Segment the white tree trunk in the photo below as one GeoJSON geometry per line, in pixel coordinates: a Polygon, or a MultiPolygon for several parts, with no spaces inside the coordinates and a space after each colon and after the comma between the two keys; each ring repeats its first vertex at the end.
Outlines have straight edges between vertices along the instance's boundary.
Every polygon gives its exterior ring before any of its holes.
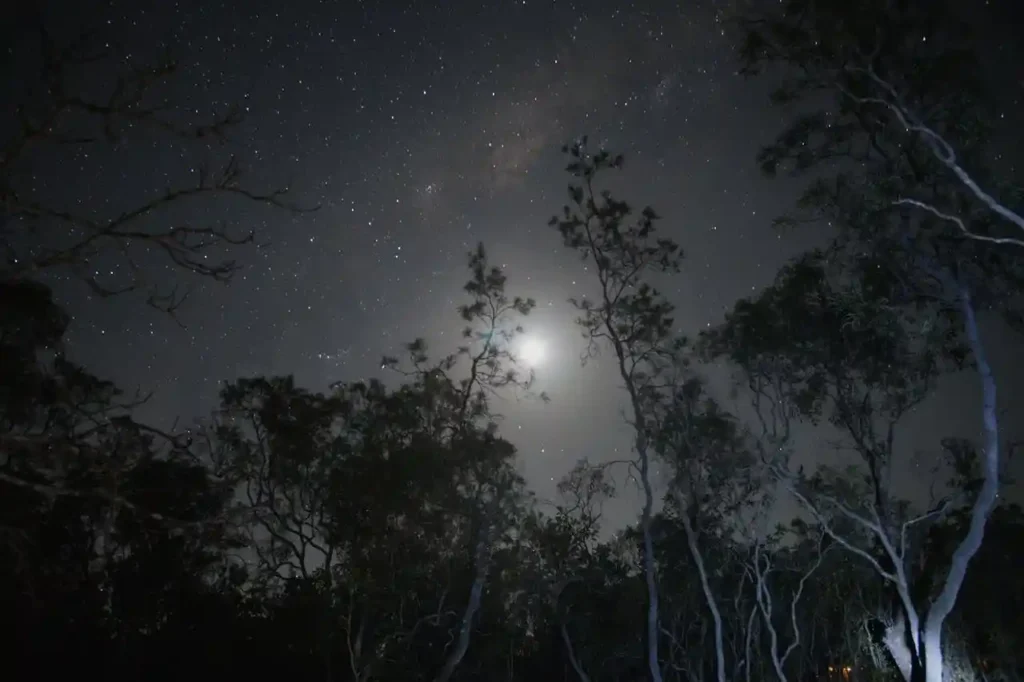
{"type": "Polygon", "coordinates": [[[448,682],[457,667],[462,661],[469,648],[471,637],[473,620],[479,609],[489,566],[487,525],[483,524],[479,532],[475,555],[476,571],[467,602],[460,624],[459,633],[455,647],[446,659],[443,666],[434,679],[435,682],[448,682]]]}
{"type": "Polygon", "coordinates": [[[709,582],[705,565],[697,541],[696,532],[688,516],[688,506],[680,493],[676,492],[676,496],[680,506],[682,520],[690,554],[696,565],[705,599],[713,618],[716,665],[716,682],[726,682],[726,672],[724,652],[723,623],[721,613],[709,582]]]}

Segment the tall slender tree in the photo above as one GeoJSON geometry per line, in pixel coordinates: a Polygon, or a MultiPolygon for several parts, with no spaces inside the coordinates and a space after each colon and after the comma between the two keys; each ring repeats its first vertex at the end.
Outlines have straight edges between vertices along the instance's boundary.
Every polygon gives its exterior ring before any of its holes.
{"type": "Polygon", "coordinates": [[[629,400],[629,419],[634,434],[633,445],[644,502],[641,515],[644,573],[648,596],[647,631],[647,662],[652,681],[662,682],[659,652],[659,599],[651,523],[654,512],[655,497],[652,484],[653,428],[648,412],[664,390],[662,370],[673,362],[680,347],[674,332],[673,307],[650,282],[653,274],[678,272],[682,254],[676,243],[657,236],[655,224],[659,216],[649,207],[634,218],[631,207],[605,190],[595,190],[595,178],[600,172],[620,168],[624,160],[603,150],[590,154],[585,139],[562,149],[570,158],[567,170],[577,181],[569,189],[571,204],[565,206],[562,215],[551,218],[550,225],[558,229],[565,244],[594,266],[599,289],[596,302],[588,299],[571,300],[580,314],[577,321],[588,343],[588,353],[596,352],[603,344],[613,353],[615,365],[629,400]]]}

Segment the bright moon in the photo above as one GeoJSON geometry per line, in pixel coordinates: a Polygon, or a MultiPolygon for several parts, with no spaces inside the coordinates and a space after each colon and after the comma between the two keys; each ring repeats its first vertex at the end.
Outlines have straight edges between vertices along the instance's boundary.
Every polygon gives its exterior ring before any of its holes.
{"type": "Polygon", "coordinates": [[[543,362],[546,356],[546,346],[540,339],[534,338],[529,338],[524,340],[520,348],[520,358],[528,365],[535,366],[543,362]]]}

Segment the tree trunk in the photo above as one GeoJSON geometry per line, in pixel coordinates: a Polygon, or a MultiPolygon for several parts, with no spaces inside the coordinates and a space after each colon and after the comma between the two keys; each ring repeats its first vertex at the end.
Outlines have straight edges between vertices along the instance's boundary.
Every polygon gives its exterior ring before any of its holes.
{"type": "Polygon", "coordinates": [[[457,667],[462,661],[469,648],[472,630],[472,622],[479,608],[486,579],[488,566],[487,551],[487,534],[486,525],[482,525],[479,533],[476,550],[476,574],[471,587],[466,607],[461,620],[459,633],[456,645],[445,661],[443,666],[434,679],[434,682],[448,682],[457,667]]]}

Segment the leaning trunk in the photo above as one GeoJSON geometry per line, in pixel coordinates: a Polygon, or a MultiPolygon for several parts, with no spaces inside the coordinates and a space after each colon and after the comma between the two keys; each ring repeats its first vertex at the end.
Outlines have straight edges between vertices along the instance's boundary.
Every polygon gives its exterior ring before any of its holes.
{"type": "Polygon", "coordinates": [[[471,637],[473,620],[479,609],[486,580],[488,567],[487,526],[483,524],[479,532],[475,554],[476,574],[470,590],[468,601],[462,617],[456,645],[445,661],[443,666],[434,679],[434,682],[448,682],[457,667],[462,661],[469,648],[471,637]]]}
{"type": "Polygon", "coordinates": [[[886,644],[906,682],[943,682],[946,663],[942,645],[942,633],[946,618],[952,612],[970,561],[981,547],[987,521],[998,499],[999,474],[999,432],[996,383],[982,340],[972,301],[968,291],[960,285],[959,293],[965,335],[971,348],[981,383],[983,403],[982,408],[984,443],[982,457],[983,484],[972,509],[969,529],[951,557],[949,569],[941,590],[932,602],[922,625],[917,628],[907,627],[913,637],[896,638],[892,627],[887,633],[886,644]]]}
{"type": "Polygon", "coordinates": [[[896,622],[886,628],[882,644],[890,656],[904,682],[923,682],[923,677],[921,663],[922,659],[918,653],[920,649],[918,645],[919,638],[913,624],[917,622],[916,616],[908,617],[906,613],[901,613],[896,622]]]}
{"type": "MultiPolygon", "coordinates": [[[[681,515],[690,555],[697,569],[703,594],[707,605],[712,615],[714,627],[714,638],[717,682],[726,682],[723,630],[723,621],[720,610],[709,582],[707,571],[697,541],[697,534],[689,515],[689,506],[676,491],[676,497],[680,504],[681,515]]],[[[747,666],[751,665],[748,657],[747,666]]],[[[748,624],[748,635],[750,630],[748,624]]]]}
{"type": "Polygon", "coordinates": [[[971,348],[982,389],[982,416],[984,439],[982,466],[983,483],[973,507],[968,531],[953,553],[948,572],[940,593],[934,600],[926,618],[922,634],[925,682],[942,682],[945,663],[942,647],[942,631],[946,619],[952,611],[964,580],[969,563],[981,547],[987,522],[998,498],[1000,449],[996,383],[981,337],[973,303],[968,291],[960,286],[960,299],[965,335],[971,348]]]}
{"type": "Polygon", "coordinates": [[[637,447],[641,462],[641,476],[645,497],[641,521],[644,551],[644,563],[645,577],[649,599],[647,615],[647,663],[653,682],[662,682],[658,648],[659,626],[659,600],[651,523],[653,512],[653,494],[649,472],[649,456],[646,442],[641,438],[637,438],[637,447]]]}

